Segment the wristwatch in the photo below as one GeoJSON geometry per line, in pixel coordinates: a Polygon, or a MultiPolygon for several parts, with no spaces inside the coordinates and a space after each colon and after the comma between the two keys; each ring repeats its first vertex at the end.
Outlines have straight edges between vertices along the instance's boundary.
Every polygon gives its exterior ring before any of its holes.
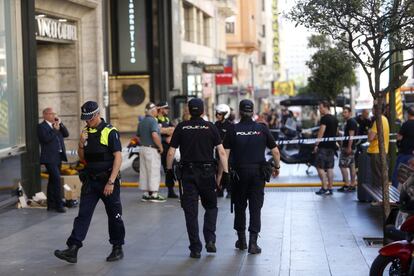
{"type": "Polygon", "coordinates": [[[273,167],[276,169],[280,169],[280,165],[276,166],[273,167]]]}
{"type": "Polygon", "coordinates": [[[114,182],[109,179],[108,180],[107,184],[110,185],[114,185],[114,182]]]}

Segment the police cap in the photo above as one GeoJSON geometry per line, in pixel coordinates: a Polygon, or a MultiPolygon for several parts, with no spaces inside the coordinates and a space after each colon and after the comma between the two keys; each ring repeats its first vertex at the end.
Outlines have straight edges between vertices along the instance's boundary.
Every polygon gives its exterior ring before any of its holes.
{"type": "Polygon", "coordinates": [[[198,98],[193,98],[188,102],[188,106],[190,114],[193,116],[200,116],[204,111],[204,104],[202,100],[198,98]]]}
{"type": "Polygon", "coordinates": [[[239,107],[239,111],[248,113],[252,113],[254,108],[254,105],[252,101],[247,99],[243,99],[245,100],[240,101],[239,107]]]}
{"type": "Polygon", "coordinates": [[[148,112],[158,107],[153,103],[152,102],[148,102],[145,107],[145,111],[148,112]]]}
{"type": "Polygon", "coordinates": [[[99,108],[98,104],[94,101],[86,101],[81,107],[81,115],[80,119],[85,121],[86,120],[90,120],[99,112],[99,108]]]}
{"type": "Polygon", "coordinates": [[[162,101],[157,104],[157,108],[164,108],[169,109],[169,107],[168,102],[164,101],[162,101]]]}

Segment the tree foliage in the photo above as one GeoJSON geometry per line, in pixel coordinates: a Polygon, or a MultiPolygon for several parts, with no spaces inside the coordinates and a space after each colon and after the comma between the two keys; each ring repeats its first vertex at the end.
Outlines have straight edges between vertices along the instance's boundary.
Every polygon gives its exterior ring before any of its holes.
{"type": "Polygon", "coordinates": [[[344,46],[342,43],[332,44],[325,35],[314,35],[309,38],[309,42],[308,46],[312,48],[317,48],[318,50],[307,63],[307,64],[311,71],[311,75],[308,80],[308,87],[310,91],[334,102],[338,95],[343,92],[344,88],[352,86],[356,83],[356,79],[354,70],[356,65],[355,59],[344,46]]]}
{"type": "Polygon", "coordinates": [[[380,84],[380,75],[393,66],[392,55],[405,50],[414,49],[414,0],[303,0],[299,0],[288,16],[298,24],[315,30],[330,37],[335,41],[343,42],[362,67],[368,78],[370,90],[375,99],[382,96],[392,88],[398,87],[401,81],[400,77],[413,65],[413,59],[409,58],[400,64],[399,73],[387,86],[381,89],[380,84]],[[391,49],[389,41],[394,45],[391,49]]]}
{"type": "Polygon", "coordinates": [[[414,58],[410,57],[404,60],[400,60],[393,58],[402,51],[414,49],[414,0],[297,0],[294,8],[289,12],[288,17],[299,25],[315,30],[319,33],[327,35],[336,42],[343,43],[361,66],[367,77],[370,91],[374,98],[374,112],[376,116],[376,120],[381,166],[381,178],[383,193],[383,200],[384,220],[390,209],[389,198],[387,163],[384,142],[381,115],[385,96],[388,91],[392,91],[402,85],[404,81],[403,74],[414,65],[414,58]],[[381,86],[381,74],[393,68],[394,75],[385,86],[381,86]]]}

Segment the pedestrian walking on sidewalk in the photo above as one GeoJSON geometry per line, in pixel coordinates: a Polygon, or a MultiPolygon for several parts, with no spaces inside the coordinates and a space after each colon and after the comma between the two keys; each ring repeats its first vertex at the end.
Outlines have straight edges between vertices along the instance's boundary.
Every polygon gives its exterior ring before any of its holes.
{"type": "Polygon", "coordinates": [[[172,177],[166,174],[167,168],[166,164],[167,154],[173,131],[174,131],[174,126],[170,120],[168,116],[169,109],[168,102],[160,102],[157,104],[158,112],[157,121],[159,125],[160,129],[163,151],[161,155],[161,163],[163,167],[165,174],[165,184],[168,189],[168,198],[178,198],[178,195],[175,193],[174,188],[175,183],[172,177]]]}
{"type": "Polygon", "coordinates": [[[144,192],[141,201],[164,202],[167,200],[158,193],[160,184],[161,156],[163,152],[163,148],[161,140],[160,128],[156,119],[157,113],[158,115],[157,106],[150,101],[146,106],[145,110],[146,114],[144,119],[138,125],[137,135],[141,141],[140,160],[140,176],[139,181],[141,190],[144,192]]]}
{"type": "MultiPolygon", "coordinates": [[[[315,161],[318,174],[320,179],[322,183],[322,186],[319,191],[316,192],[317,195],[332,195],[333,193],[332,186],[333,188],[333,180],[334,176],[333,172],[334,164],[334,156],[337,149],[336,142],[334,141],[330,141],[328,142],[316,142],[314,149],[314,153],[316,153],[315,161]]],[[[327,101],[322,101],[319,105],[319,110],[321,115],[319,131],[318,130],[317,138],[321,138],[336,137],[338,133],[338,121],[336,117],[330,114],[330,103],[327,101]]]]}
{"type": "Polygon", "coordinates": [[[37,132],[41,148],[40,163],[45,165],[46,168],[49,175],[47,189],[47,211],[56,211],[60,213],[66,212],[61,194],[61,187],[60,170],[62,161],[67,161],[66,151],[64,142],[64,138],[68,137],[69,133],[59,117],[57,117],[55,111],[50,107],[48,107],[43,110],[43,122],[37,125],[37,132]]]}
{"type": "Polygon", "coordinates": [[[204,111],[204,104],[202,100],[196,98],[189,101],[188,105],[191,116],[190,120],[179,123],[174,132],[171,141],[167,157],[167,162],[168,174],[172,175],[172,165],[176,149],[180,148],[181,159],[180,161],[179,182],[182,187],[181,205],[184,211],[188,235],[190,243],[190,258],[200,258],[202,248],[202,244],[199,237],[198,216],[198,202],[200,196],[201,203],[205,210],[203,231],[207,252],[212,253],[216,253],[216,237],[215,233],[218,209],[217,207],[216,182],[215,176],[216,172],[216,168],[213,153],[216,147],[220,156],[220,161],[223,167],[223,179],[228,180],[228,169],[226,159],[226,154],[217,128],[210,122],[206,121],[201,117],[204,111]]]}
{"type": "MultiPolygon", "coordinates": [[[[338,192],[352,192],[356,190],[356,179],[355,158],[355,154],[356,148],[354,140],[349,139],[342,142],[341,149],[339,161],[339,165],[345,184],[344,186],[338,189],[338,192]]],[[[354,136],[358,135],[358,125],[356,121],[352,116],[352,111],[350,107],[347,106],[343,108],[343,112],[342,114],[345,122],[344,129],[344,136],[352,138],[354,136]]]]}
{"type": "Polygon", "coordinates": [[[82,247],[82,243],[86,236],[94,211],[99,199],[103,200],[108,218],[109,237],[109,241],[113,246],[112,251],[106,259],[109,262],[119,260],[123,258],[123,251],[122,247],[124,243],[125,231],[124,224],[122,218],[122,208],[120,196],[120,177],[119,173],[122,161],[120,137],[118,131],[111,125],[107,123],[101,118],[98,104],[93,101],[87,101],[81,108],[81,120],[86,121],[86,126],[81,133],[78,145],[78,153],[80,160],[86,162],[85,170],[81,172],[79,176],[82,182],[81,196],[78,215],[75,219],[72,232],[66,243],[68,247],[66,250],[55,250],[55,256],[70,263],[77,263],[77,258],[78,250],[82,247]]]}
{"type": "Polygon", "coordinates": [[[264,191],[265,181],[269,181],[272,171],[265,159],[265,152],[266,148],[270,149],[274,159],[273,175],[278,176],[280,167],[280,155],[274,139],[265,125],[254,122],[252,119],[254,107],[253,102],[249,100],[242,100],[239,105],[239,112],[241,120],[230,132],[226,137],[224,142],[224,146],[228,157],[232,152],[233,160],[233,166],[235,171],[233,179],[232,192],[232,203],[234,203],[235,216],[234,221],[234,228],[237,232],[238,238],[235,245],[238,249],[242,250],[247,249],[246,234],[246,214],[247,202],[249,206],[250,220],[248,230],[250,234],[248,249],[248,253],[255,254],[261,253],[261,249],[257,244],[258,235],[261,229],[261,210],[264,200],[264,191]]]}

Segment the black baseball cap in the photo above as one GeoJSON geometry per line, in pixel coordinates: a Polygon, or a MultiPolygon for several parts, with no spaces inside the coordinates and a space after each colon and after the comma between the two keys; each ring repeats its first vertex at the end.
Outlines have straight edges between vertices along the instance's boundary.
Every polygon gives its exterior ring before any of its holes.
{"type": "Polygon", "coordinates": [[[198,98],[192,98],[188,103],[189,111],[191,115],[196,116],[200,116],[204,111],[204,104],[202,100],[198,98]]]}
{"type": "Polygon", "coordinates": [[[85,121],[87,120],[91,120],[99,111],[99,107],[96,101],[86,101],[81,107],[81,115],[80,119],[85,121]]]}
{"type": "Polygon", "coordinates": [[[245,99],[241,101],[240,102],[239,107],[239,111],[251,113],[249,112],[253,112],[254,106],[253,102],[251,100],[245,99]]]}

